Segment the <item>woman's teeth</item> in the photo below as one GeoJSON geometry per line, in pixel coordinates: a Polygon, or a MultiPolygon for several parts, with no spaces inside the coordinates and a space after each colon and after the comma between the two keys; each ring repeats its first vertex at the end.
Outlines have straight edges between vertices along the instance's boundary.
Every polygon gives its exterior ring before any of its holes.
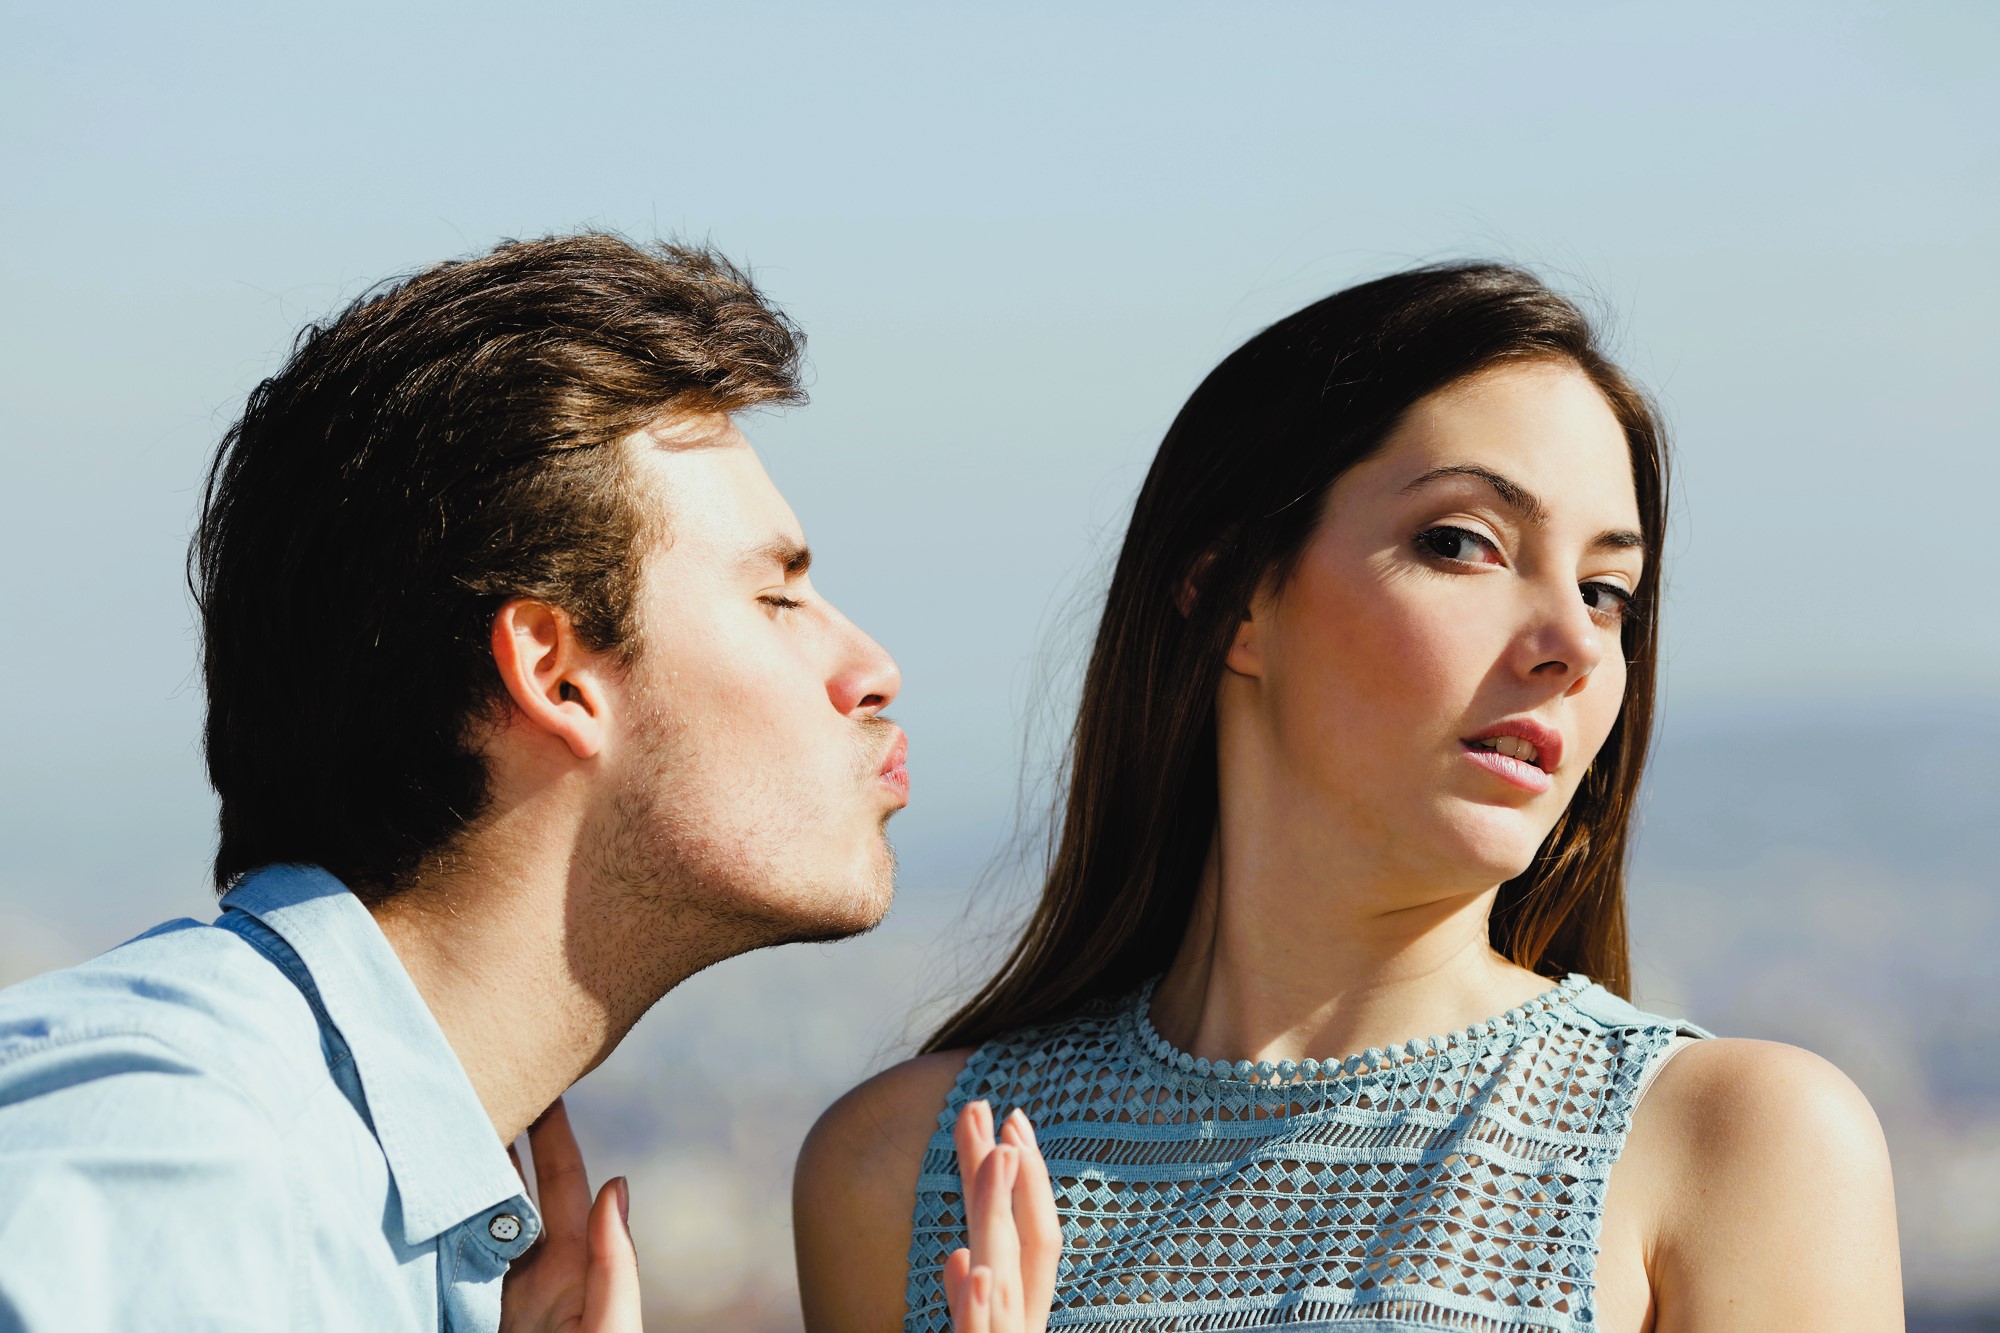
{"type": "Polygon", "coordinates": [[[1481,748],[1495,751],[1534,765],[1539,766],[1539,751],[1533,744],[1519,737],[1501,736],[1472,741],[1471,744],[1481,748]]]}

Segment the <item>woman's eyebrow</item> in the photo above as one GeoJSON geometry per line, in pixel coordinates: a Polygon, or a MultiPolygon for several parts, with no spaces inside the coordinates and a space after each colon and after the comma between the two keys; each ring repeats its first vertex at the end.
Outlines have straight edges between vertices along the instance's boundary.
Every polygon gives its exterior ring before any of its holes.
{"type": "MultiPolygon", "coordinates": [[[[1483,482],[1491,488],[1503,503],[1529,525],[1539,528],[1547,526],[1548,507],[1531,491],[1503,474],[1478,464],[1451,464],[1430,469],[1402,488],[1403,495],[1413,493],[1438,480],[1456,477],[1469,477],[1483,482]]],[[[1589,543],[1589,549],[1645,549],[1648,543],[1641,533],[1628,529],[1611,529],[1600,534],[1589,543]]]]}
{"type": "Polygon", "coordinates": [[[1506,505],[1532,526],[1541,527],[1546,525],[1548,512],[1542,501],[1526,488],[1500,473],[1477,464],[1453,464],[1432,468],[1401,489],[1404,494],[1413,493],[1440,479],[1456,477],[1469,477],[1485,482],[1506,505]]]}
{"type": "Polygon", "coordinates": [[[1629,529],[1613,529],[1600,534],[1590,543],[1590,550],[1613,549],[1635,549],[1645,551],[1648,544],[1642,534],[1629,529]]]}

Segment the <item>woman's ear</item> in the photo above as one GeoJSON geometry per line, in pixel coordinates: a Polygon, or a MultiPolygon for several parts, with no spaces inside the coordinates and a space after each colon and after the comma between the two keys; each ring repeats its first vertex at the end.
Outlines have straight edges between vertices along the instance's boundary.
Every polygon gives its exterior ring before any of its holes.
{"type": "Polygon", "coordinates": [[[1239,623],[1225,660],[1226,669],[1236,674],[1255,678],[1262,675],[1262,648],[1257,606],[1253,605],[1250,614],[1239,623]]]}
{"type": "Polygon", "coordinates": [[[1272,578],[1267,575],[1253,595],[1244,617],[1238,624],[1225,660],[1226,669],[1236,674],[1254,678],[1262,676],[1265,641],[1275,607],[1275,591],[1272,578]]]}
{"type": "Polygon", "coordinates": [[[605,739],[607,698],[601,657],[583,647],[566,612],[543,601],[518,597],[505,603],[493,619],[491,649],[500,680],[520,721],[563,742],[577,759],[592,759],[601,751],[605,739]]]}

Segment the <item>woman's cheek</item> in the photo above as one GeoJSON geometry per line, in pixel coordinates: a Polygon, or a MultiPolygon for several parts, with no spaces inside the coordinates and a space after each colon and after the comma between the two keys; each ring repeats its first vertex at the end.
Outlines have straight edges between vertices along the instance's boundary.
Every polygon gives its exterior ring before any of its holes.
{"type": "MultiPolygon", "coordinates": [[[[1305,614],[1284,629],[1283,656],[1300,669],[1290,673],[1301,687],[1288,709],[1288,722],[1309,726],[1316,734],[1334,731],[1345,746],[1363,744],[1371,731],[1404,737],[1440,712],[1455,714],[1483,672],[1467,667],[1467,636],[1452,629],[1453,610],[1417,589],[1356,581],[1353,590],[1343,594],[1332,587],[1316,587],[1305,614]]],[[[1379,759],[1389,752],[1378,744],[1368,748],[1379,759]]]]}
{"type": "Polygon", "coordinates": [[[1386,697],[1404,699],[1409,712],[1427,715],[1442,710],[1456,715],[1490,670],[1495,654],[1482,651],[1478,605],[1448,595],[1457,589],[1433,584],[1429,586],[1404,586],[1386,591],[1370,617],[1377,628],[1373,654],[1383,673],[1377,683],[1386,697]]]}

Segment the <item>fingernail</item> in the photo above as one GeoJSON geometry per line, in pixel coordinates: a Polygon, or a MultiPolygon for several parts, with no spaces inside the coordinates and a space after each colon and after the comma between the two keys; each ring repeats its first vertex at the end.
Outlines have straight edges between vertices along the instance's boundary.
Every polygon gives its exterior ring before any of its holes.
{"type": "Polygon", "coordinates": [[[630,1199],[629,1194],[629,1182],[627,1178],[620,1176],[614,1181],[616,1196],[622,1222],[629,1237],[630,1233],[629,1216],[630,1199]]]}
{"type": "Polygon", "coordinates": [[[1032,1125],[1028,1118],[1020,1108],[1016,1107],[1009,1115],[1009,1122],[1015,1126],[1027,1144],[1034,1145],[1036,1141],[1032,1125]]]}

